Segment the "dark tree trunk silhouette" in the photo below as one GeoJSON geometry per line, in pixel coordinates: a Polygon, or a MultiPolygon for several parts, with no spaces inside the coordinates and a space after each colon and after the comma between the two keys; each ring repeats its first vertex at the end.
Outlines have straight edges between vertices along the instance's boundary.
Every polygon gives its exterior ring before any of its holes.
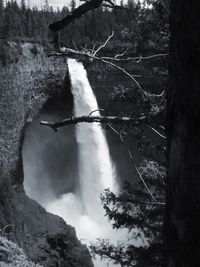
{"type": "Polygon", "coordinates": [[[58,31],[62,29],[72,22],[76,19],[80,17],[84,14],[88,12],[89,10],[93,10],[97,8],[102,4],[103,0],[89,0],[91,1],[86,1],[85,3],[81,5],[77,8],[76,8],[69,14],[61,20],[56,22],[49,25],[50,30],[55,31],[53,32],[58,31]]]}
{"type": "Polygon", "coordinates": [[[66,26],[72,22],[76,19],[79,18],[86,13],[91,10],[97,9],[98,7],[103,6],[109,8],[123,9],[126,8],[115,4],[115,1],[109,0],[81,0],[85,2],[84,3],[74,9],[61,20],[55,22],[49,25],[49,29],[54,32],[59,31],[66,27],[66,26]]]}
{"type": "Polygon", "coordinates": [[[170,86],[168,96],[168,105],[167,109],[168,115],[167,119],[168,143],[168,155],[169,163],[167,183],[167,187],[166,228],[166,244],[167,248],[166,259],[166,267],[194,267],[200,266],[200,2],[193,0],[188,1],[178,0],[171,0],[171,30],[170,53],[170,86]]]}

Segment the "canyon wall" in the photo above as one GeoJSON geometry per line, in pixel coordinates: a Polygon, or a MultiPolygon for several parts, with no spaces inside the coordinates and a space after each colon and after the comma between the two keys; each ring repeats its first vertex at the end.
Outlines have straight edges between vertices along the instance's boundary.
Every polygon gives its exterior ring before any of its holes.
{"type": "Polygon", "coordinates": [[[33,261],[38,262],[48,267],[62,266],[67,267],[81,267],[93,266],[88,250],[76,237],[75,229],[67,224],[59,217],[46,212],[40,205],[26,196],[23,187],[23,169],[22,150],[25,128],[48,100],[59,95],[66,94],[67,90],[67,64],[66,59],[62,58],[57,59],[46,57],[41,47],[37,47],[37,54],[33,49],[33,45],[25,42],[21,47],[21,51],[19,56],[19,47],[14,43],[7,43],[10,54],[10,62],[1,62],[0,70],[0,229],[7,228],[1,233],[18,244],[33,261]]]}

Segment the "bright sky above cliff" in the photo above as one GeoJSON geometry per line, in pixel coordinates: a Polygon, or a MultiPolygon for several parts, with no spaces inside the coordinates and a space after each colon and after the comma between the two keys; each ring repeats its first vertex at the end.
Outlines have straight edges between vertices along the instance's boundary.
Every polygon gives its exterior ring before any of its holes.
{"type": "MultiPolygon", "coordinates": [[[[69,6],[69,5],[71,1],[72,0],[48,0],[49,5],[53,7],[55,9],[57,9],[58,6],[61,10],[63,6],[69,6]]],[[[29,2],[31,7],[33,6],[37,6],[39,9],[43,7],[45,4],[45,0],[25,0],[28,6],[28,2],[29,2]]],[[[81,0],[76,0],[76,4],[79,5],[80,1],[81,0]]],[[[116,3],[120,4],[120,0],[116,0],[116,3]]],[[[127,0],[124,0],[124,4],[126,1],[127,0]]],[[[19,0],[18,0],[19,2],[21,1],[19,0]]]]}

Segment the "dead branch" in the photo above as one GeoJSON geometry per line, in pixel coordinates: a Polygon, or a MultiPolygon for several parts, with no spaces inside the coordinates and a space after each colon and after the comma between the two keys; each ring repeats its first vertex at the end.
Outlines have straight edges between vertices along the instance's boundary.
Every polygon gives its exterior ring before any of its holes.
{"type": "Polygon", "coordinates": [[[158,95],[146,92],[146,91],[142,89],[141,85],[139,83],[136,79],[137,77],[141,77],[141,75],[134,75],[125,70],[124,68],[113,62],[114,61],[120,62],[133,60],[138,63],[142,60],[145,60],[157,57],[165,56],[168,54],[159,54],[148,56],[143,57],[143,56],[136,57],[130,58],[132,57],[122,58],[126,53],[128,49],[123,52],[122,54],[118,54],[113,57],[102,57],[96,56],[108,43],[114,35],[114,30],[112,33],[101,46],[95,50],[94,51],[94,46],[92,49],[82,48],[82,50],[81,51],[77,50],[77,46],[73,43],[75,50],[74,49],[66,48],[62,48],[61,47],[60,52],[53,51],[47,55],[50,56],[71,56],[69,55],[75,56],[73,55],[80,56],[78,57],[83,56],[89,58],[92,62],[92,60],[96,60],[102,62],[111,66],[117,69],[122,72],[132,80],[137,86],[146,98],[146,96],[152,96],[159,97],[163,95],[164,91],[160,94],[158,95]]]}
{"type": "MultiPolygon", "coordinates": [[[[109,0],[103,0],[102,4],[100,5],[103,7],[111,8],[114,9],[112,8],[117,9],[127,9],[127,7],[118,5],[115,5],[117,4],[109,0]]],[[[80,0],[80,2],[86,2],[89,0],[80,0]]]]}
{"type": "Polygon", "coordinates": [[[124,146],[128,154],[132,164],[133,164],[134,167],[137,173],[139,178],[147,191],[155,203],[156,203],[160,205],[164,205],[164,203],[160,202],[159,203],[153,195],[150,189],[144,180],[136,164],[132,154],[126,143],[123,139],[121,132],[118,132],[112,125],[108,123],[109,124],[107,124],[112,131],[120,138],[120,140],[124,146]]]}
{"type": "Polygon", "coordinates": [[[76,8],[69,14],[66,16],[61,20],[55,22],[49,25],[49,29],[54,32],[62,30],[64,28],[76,19],[79,18],[86,13],[91,10],[97,9],[99,7],[105,2],[104,6],[105,5],[109,4],[109,7],[112,8],[121,8],[120,6],[116,5],[111,1],[109,0],[87,0],[89,1],[84,1],[84,3],[76,8]]]}
{"type": "Polygon", "coordinates": [[[136,171],[140,179],[145,187],[147,191],[150,195],[152,199],[156,202],[156,200],[152,193],[145,182],[133,158],[133,156],[124,140],[123,139],[120,131],[119,133],[114,127],[109,124],[107,124],[110,128],[120,139],[120,140],[123,144],[127,152],[132,163],[133,164],[136,171]]]}
{"type": "Polygon", "coordinates": [[[100,57],[94,56],[91,52],[87,51],[78,51],[68,48],[67,47],[64,53],[62,53],[54,51],[48,54],[48,56],[67,56],[74,55],[87,57],[91,59],[91,60],[95,60],[100,61],[109,65],[110,65],[115,68],[119,70],[129,77],[130,79],[134,81],[134,82],[143,93],[144,94],[146,95],[147,94],[142,88],[138,82],[135,78],[137,77],[141,77],[141,75],[133,75],[128,72],[123,68],[116,64],[110,61],[104,59],[100,57]]]}
{"type": "Polygon", "coordinates": [[[144,180],[134,160],[133,156],[126,143],[123,139],[121,132],[118,132],[110,123],[114,124],[125,123],[130,123],[136,127],[140,125],[146,125],[147,117],[143,116],[136,118],[131,117],[109,116],[90,116],[94,113],[104,109],[96,109],[98,110],[91,111],[88,116],[84,116],[67,118],[64,120],[60,122],[54,122],[42,121],[41,120],[40,125],[46,126],[52,128],[56,133],[58,129],[59,128],[65,126],[76,124],[74,125],[78,125],[78,123],[106,123],[109,128],[120,138],[120,140],[124,146],[134,167],[137,173],[139,178],[142,182],[147,191],[150,195],[154,202],[154,204],[163,205],[165,205],[165,203],[160,202],[156,200],[151,191],[144,180]]]}
{"type": "Polygon", "coordinates": [[[95,51],[94,52],[92,55],[95,56],[96,56],[96,55],[101,49],[105,47],[110,40],[114,35],[114,31],[112,31],[112,33],[107,39],[103,45],[102,45],[95,51]]]}
{"type": "Polygon", "coordinates": [[[42,121],[41,120],[40,125],[47,126],[51,128],[55,131],[57,131],[58,128],[65,126],[74,124],[76,125],[79,123],[84,123],[82,122],[89,123],[95,123],[93,122],[100,123],[112,123],[116,124],[121,123],[131,123],[136,126],[145,123],[146,119],[146,117],[142,117],[136,118],[130,117],[110,116],[91,116],[91,115],[94,111],[89,114],[90,115],[85,116],[77,117],[66,118],[66,119],[60,122],[54,122],[42,121]]]}
{"type": "Polygon", "coordinates": [[[56,31],[58,31],[62,29],[72,22],[77,18],[79,18],[84,14],[88,12],[89,10],[93,10],[97,8],[102,4],[103,0],[89,0],[91,1],[87,1],[83,4],[76,8],[69,14],[61,20],[58,21],[49,25],[49,29],[55,32],[56,31]]]}
{"type": "Polygon", "coordinates": [[[141,62],[143,60],[147,60],[159,57],[165,57],[169,55],[169,53],[164,53],[156,54],[148,56],[144,56],[140,55],[142,56],[132,57],[122,58],[120,57],[125,55],[127,51],[124,52],[124,53],[117,55],[114,57],[102,57],[102,59],[110,60],[113,61],[122,62],[131,61],[135,61],[137,63],[141,62]]]}
{"type": "Polygon", "coordinates": [[[125,70],[125,69],[118,65],[112,62],[101,57],[94,56],[90,51],[78,51],[68,48],[66,48],[64,53],[53,51],[47,55],[50,56],[67,56],[74,55],[87,57],[92,60],[96,60],[102,62],[111,66],[114,68],[115,68],[122,72],[132,80],[137,86],[143,94],[145,96],[152,96],[159,97],[163,96],[163,95],[165,91],[164,90],[160,93],[162,94],[155,94],[147,92],[144,90],[136,79],[137,78],[142,76],[140,75],[135,75],[131,74],[125,70]]]}
{"type": "Polygon", "coordinates": [[[146,125],[146,126],[159,136],[164,139],[168,138],[166,136],[162,134],[157,130],[153,127],[148,125],[146,125]]]}

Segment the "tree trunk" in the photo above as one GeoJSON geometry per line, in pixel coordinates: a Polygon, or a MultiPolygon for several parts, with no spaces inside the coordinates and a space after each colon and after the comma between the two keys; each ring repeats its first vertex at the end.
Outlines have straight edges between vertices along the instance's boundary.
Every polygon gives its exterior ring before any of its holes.
{"type": "Polygon", "coordinates": [[[166,267],[193,267],[200,266],[200,1],[194,0],[171,0],[171,22],[170,61],[169,69],[170,71],[170,83],[168,97],[168,116],[167,120],[168,142],[168,155],[169,165],[167,183],[167,193],[166,222],[165,226],[166,234],[166,267]]]}

